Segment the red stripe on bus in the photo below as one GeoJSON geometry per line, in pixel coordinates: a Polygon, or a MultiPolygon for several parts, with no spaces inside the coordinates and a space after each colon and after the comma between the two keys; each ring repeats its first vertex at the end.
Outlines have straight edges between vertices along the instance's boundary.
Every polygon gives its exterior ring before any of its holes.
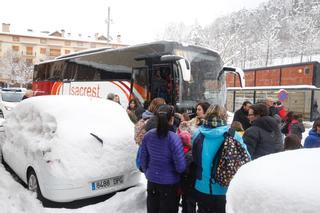
{"type": "Polygon", "coordinates": [[[129,98],[130,98],[126,91],[119,85],[112,81],[110,82],[112,83],[121,89],[126,96],[129,102],[129,98]]]}

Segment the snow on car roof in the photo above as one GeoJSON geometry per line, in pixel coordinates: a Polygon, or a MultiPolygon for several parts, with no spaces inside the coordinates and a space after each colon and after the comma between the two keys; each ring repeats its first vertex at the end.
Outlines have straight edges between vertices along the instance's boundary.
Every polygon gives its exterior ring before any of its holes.
{"type": "Polygon", "coordinates": [[[241,167],[231,182],[227,194],[227,213],[243,212],[247,213],[268,212],[286,213],[291,212],[319,212],[320,206],[319,200],[320,194],[320,186],[319,182],[320,176],[319,164],[320,160],[320,148],[313,149],[303,149],[291,151],[287,151],[262,157],[255,160],[241,167]]]}
{"type": "Polygon", "coordinates": [[[125,109],[118,104],[112,101],[96,98],[73,96],[37,96],[25,100],[19,103],[6,120],[4,124],[6,135],[5,141],[13,142],[19,146],[23,146],[34,153],[43,153],[45,161],[51,161],[50,165],[55,175],[71,178],[93,178],[102,174],[106,174],[110,173],[115,174],[130,170],[136,167],[134,160],[137,148],[133,138],[134,131],[133,125],[128,116],[125,109]],[[103,140],[103,144],[98,140],[103,140]]]}

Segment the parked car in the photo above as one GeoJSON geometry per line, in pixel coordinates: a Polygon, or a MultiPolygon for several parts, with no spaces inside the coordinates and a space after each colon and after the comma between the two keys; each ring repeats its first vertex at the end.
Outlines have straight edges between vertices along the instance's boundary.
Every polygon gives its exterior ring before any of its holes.
{"type": "Polygon", "coordinates": [[[28,186],[30,190],[36,192],[39,199],[43,201],[49,200],[57,202],[66,202],[93,197],[118,191],[135,185],[140,182],[140,174],[135,165],[135,159],[137,148],[134,142],[134,127],[127,114],[125,109],[115,102],[98,98],[93,98],[77,96],[37,96],[23,101],[13,109],[4,122],[4,142],[2,147],[3,159],[8,165],[28,186]]]}
{"type": "Polygon", "coordinates": [[[2,88],[0,91],[0,117],[5,118],[6,118],[7,114],[16,106],[16,104],[20,102],[26,91],[26,89],[24,88],[2,88]]]}

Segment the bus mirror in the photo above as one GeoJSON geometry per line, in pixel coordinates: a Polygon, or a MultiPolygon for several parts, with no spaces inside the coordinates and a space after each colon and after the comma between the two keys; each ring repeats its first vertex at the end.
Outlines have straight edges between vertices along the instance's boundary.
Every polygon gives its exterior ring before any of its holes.
{"type": "Polygon", "coordinates": [[[191,80],[191,71],[189,61],[185,59],[182,59],[178,60],[178,63],[181,69],[182,73],[183,80],[188,82],[189,81],[191,80]]]}
{"type": "Polygon", "coordinates": [[[175,55],[165,55],[161,56],[160,60],[163,62],[172,62],[177,61],[181,59],[183,59],[183,57],[175,55]]]}
{"type": "Polygon", "coordinates": [[[240,80],[240,85],[243,89],[245,86],[245,82],[244,73],[242,69],[237,67],[223,67],[223,69],[219,72],[218,76],[218,80],[221,80],[222,75],[226,72],[231,72],[237,74],[240,80]]]}

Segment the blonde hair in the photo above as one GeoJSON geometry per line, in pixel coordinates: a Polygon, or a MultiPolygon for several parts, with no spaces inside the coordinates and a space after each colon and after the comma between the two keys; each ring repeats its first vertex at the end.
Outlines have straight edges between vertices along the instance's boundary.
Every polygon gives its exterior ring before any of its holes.
{"type": "Polygon", "coordinates": [[[208,108],[206,113],[204,119],[207,120],[210,118],[214,117],[218,119],[224,120],[226,121],[228,117],[226,109],[222,106],[218,105],[210,105],[210,107],[208,108]]]}

